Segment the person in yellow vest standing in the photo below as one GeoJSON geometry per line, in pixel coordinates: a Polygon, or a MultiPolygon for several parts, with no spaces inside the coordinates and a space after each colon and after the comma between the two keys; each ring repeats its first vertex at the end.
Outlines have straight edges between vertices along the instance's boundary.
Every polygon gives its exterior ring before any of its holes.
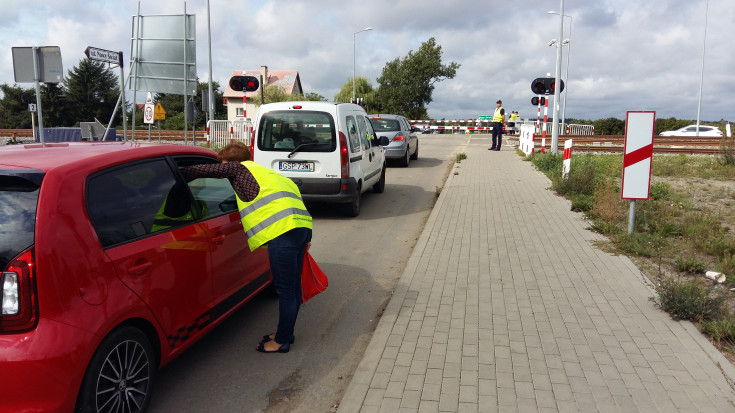
{"type": "Polygon", "coordinates": [[[221,164],[203,164],[184,167],[182,171],[187,181],[202,177],[221,178],[228,178],[234,189],[243,227],[248,237],[248,244],[251,251],[261,247],[267,247],[273,281],[279,300],[278,326],[275,333],[265,334],[256,347],[257,351],[267,353],[287,353],[294,341],[294,329],[300,305],[301,295],[301,272],[304,254],[312,236],[312,219],[304,204],[297,186],[292,180],[269,168],[264,167],[251,161],[251,154],[248,146],[241,142],[232,142],[221,149],[218,154],[221,164]]]}
{"type": "Polygon", "coordinates": [[[508,120],[508,129],[509,133],[517,134],[517,131],[515,127],[515,122],[518,116],[518,112],[516,111],[512,111],[510,116],[508,120]]]}
{"type": "Polygon", "coordinates": [[[502,141],[502,132],[503,124],[505,120],[505,111],[502,105],[502,101],[498,100],[496,103],[497,106],[493,115],[492,122],[492,146],[489,150],[499,151],[501,147],[502,141]]]}

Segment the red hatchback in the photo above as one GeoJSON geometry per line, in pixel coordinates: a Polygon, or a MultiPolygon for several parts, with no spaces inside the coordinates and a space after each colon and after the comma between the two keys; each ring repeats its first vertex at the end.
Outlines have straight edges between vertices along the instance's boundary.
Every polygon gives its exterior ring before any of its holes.
{"type": "Polygon", "coordinates": [[[174,358],[271,282],[266,249],[250,253],[230,182],[224,179],[200,178],[186,183],[178,169],[184,166],[217,161],[214,151],[190,146],[119,143],[64,143],[0,147],[0,284],[2,288],[0,320],[0,412],[143,411],[148,404],[156,370],[174,358]]]}

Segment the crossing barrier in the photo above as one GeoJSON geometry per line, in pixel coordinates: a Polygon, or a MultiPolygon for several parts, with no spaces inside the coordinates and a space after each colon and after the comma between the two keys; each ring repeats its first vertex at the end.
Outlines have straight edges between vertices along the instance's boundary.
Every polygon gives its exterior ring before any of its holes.
{"type": "Polygon", "coordinates": [[[226,120],[210,120],[207,124],[206,135],[207,147],[221,147],[233,141],[240,141],[249,146],[252,133],[252,125],[250,121],[246,120],[237,120],[233,122],[226,120]]]}

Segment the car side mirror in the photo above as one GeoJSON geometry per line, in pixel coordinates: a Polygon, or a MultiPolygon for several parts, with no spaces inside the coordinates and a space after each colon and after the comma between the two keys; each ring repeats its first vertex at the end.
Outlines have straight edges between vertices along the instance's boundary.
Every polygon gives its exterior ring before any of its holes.
{"type": "Polygon", "coordinates": [[[385,146],[389,145],[390,141],[387,136],[381,136],[379,142],[381,146],[385,146]]]}

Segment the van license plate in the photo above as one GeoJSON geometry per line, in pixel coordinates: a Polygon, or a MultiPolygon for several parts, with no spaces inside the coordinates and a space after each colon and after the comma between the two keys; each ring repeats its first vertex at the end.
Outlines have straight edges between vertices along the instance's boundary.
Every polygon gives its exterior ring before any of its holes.
{"type": "Polygon", "coordinates": [[[279,171],[293,171],[310,172],[314,172],[314,162],[279,162],[279,171]]]}

